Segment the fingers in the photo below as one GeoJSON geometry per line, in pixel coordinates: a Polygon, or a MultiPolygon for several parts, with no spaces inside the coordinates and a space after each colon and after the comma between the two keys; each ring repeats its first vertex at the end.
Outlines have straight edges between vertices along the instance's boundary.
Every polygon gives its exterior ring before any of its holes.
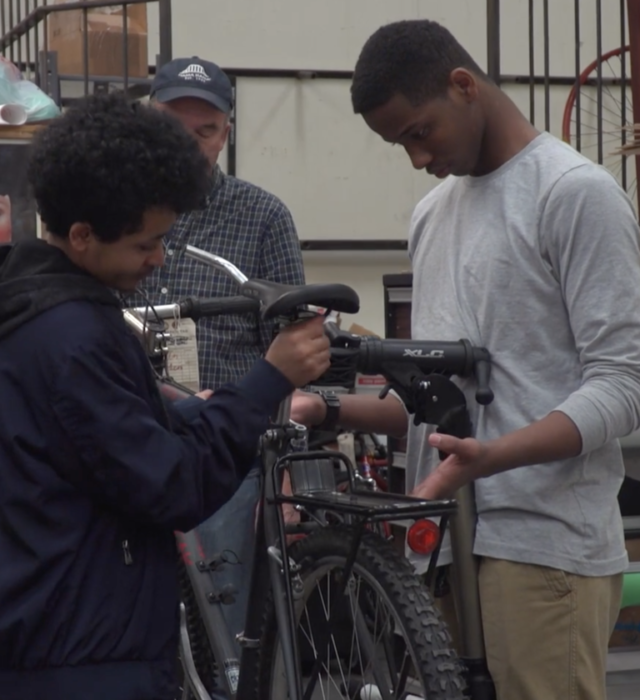
{"type": "Polygon", "coordinates": [[[300,336],[306,336],[305,353],[309,359],[312,366],[310,370],[313,375],[310,379],[315,379],[325,372],[330,367],[330,341],[324,333],[324,318],[319,316],[292,327],[300,336]]]}
{"type": "Polygon", "coordinates": [[[410,495],[419,498],[427,500],[435,500],[453,497],[458,488],[466,482],[465,478],[460,478],[455,469],[454,471],[446,468],[451,463],[447,460],[430,474],[419,484],[415,488],[410,495]]]}
{"type": "Polygon", "coordinates": [[[213,395],[213,390],[203,390],[203,391],[196,393],[196,396],[204,400],[208,399],[209,398],[213,395]]]}
{"type": "MultiPolygon", "coordinates": [[[[289,335],[303,335],[310,338],[325,337],[324,330],[324,320],[322,316],[317,316],[311,319],[296,323],[285,328],[283,332],[289,335]]],[[[327,343],[329,342],[327,338],[327,343]]]]}
{"type": "Polygon", "coordinates": [[[321,316],[287,327],[276,336],[266,355],[266,359],[273,364],[296,386],[304,386],[322,375],[330,367],[330,343],[323,331],[323,320],[321,316]]]}
{"type": "Polygon", "coordinates": [[[472,456],[467,454],[469,451],[468,446],[465,441],[452,436],[439,433],[432,433],[429,437],[428,441],[431,446],[447,454],[453,454],[461,457],[472,456]]]}
{"type": "Polygon", "coordinates": [[[440,476],[437,469],[432,472],[416,486],[410,494],[411,496],[428,500],[434,500],[441,497],[441,493],[440,476]]]}
{"type": "Polygon", "coordinates": [[[310,375],[308,381],[316,379],[329,369],[330,365],[330,347],[328,341],[324,335],[319,337],[314,337],[309,340],[308,349],[308,353],[306,359],[309,365],[309,371],[310,375]]]}

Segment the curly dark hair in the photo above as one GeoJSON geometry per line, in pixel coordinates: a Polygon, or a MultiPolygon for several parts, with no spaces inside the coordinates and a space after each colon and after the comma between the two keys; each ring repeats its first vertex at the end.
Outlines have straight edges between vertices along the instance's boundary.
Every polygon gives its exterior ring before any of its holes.
{"type": "Polygon", "coordinates": [[[165,207],[179,214],[201,207],[209,189],[209,164],[200,151],[197,141],[173,118],[149,106],[130,103],[120,92],[86,97],[45,128],[36,136],[31,147],[28,174],[40,215],[48,232],[58,237],[67,238],[72,224],[79,222],[90,224],[97,238],[105,242],[116,241],[123,235],[140,231],[144,213],[154,207],[165,207]]]}
{"type": "Polygon", "coordinates": [[[412,105],[416,106],[429,100],[445,96],[451,71],[457,68],[466,68],[484,80],[490,80],[467,52],[447,29],[434,21],[426,20],[411,20],[392,23],[379,28],[365,43],[357,62],[351,87],[352,104],[355,114],[363,114],[383,105],[398,93],[406,97],[412,105]]]}

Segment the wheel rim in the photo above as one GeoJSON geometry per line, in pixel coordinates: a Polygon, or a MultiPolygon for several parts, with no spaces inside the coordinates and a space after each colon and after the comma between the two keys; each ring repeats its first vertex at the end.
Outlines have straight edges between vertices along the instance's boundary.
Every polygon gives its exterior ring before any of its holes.
{"type": "Polygon", "coordinates": [[[614,154],[621,146],[633,140],[633,110],[631,81],[628,70],[630,66],[629,45],[609,51],[586,67],[569,93],[563,116],[562,131],[563,140],[571,145],[592,161],[601,164],[609,170],[627,193],[637,211],[637,189],[636,158],[614,154]],[[602,86],[601,115],[603,119],[599,130],[598,107],[598,89],[596,83],[599,64],[603,79],[614,82],[602,86]]]}
{"type": "MultiPolygon", "coordinates": [[[[368,660],[364,643],[358,639],[353,625],[348,652],[344,653],[344,640],[339,642],[333,633],[325,649],[319,649],[322,623],[326,621],[327,613],[331,605],[335,605],[335,584],[344,564],[344,558],[325,557],[318,561],[311,574],[304,579],[300,596],[295,606],[298,624],[299,638],[315,658],[322,657],[321,671],[312,697],[319,700],[378,700],[383,696],[378,688],[380,684],[385,685],[394,699],[410,696],[420,698],[426,697],[422,680],[416,677],[416,661],[412,652],[404,642],[407,635],[397,613],[381,596],[386,597],[385,591],[370,573],[356,563],[345,594],[352,617],[358,616],[358,607],[363,614],[376,650],[372,658],[368,660]],[[319,603],[323,616],[320,626],[312,617],[308,605],[309,601],[319,603]],[[375,599],[381,604],[362,606],[367,593],[375,594],[375,599]],[[381,663],[383,659],[390,662],[383,671],[381,663]],[[403,645],[404,649],[398,650],[398,645],[403,645]]],[[[282,649],[277,641],[271,675],[271,698],[287,697],[287,683],[283,668],[282,649]]],[[[309,684],[308,668],[303,662],[303,689],[309,684]]]]}

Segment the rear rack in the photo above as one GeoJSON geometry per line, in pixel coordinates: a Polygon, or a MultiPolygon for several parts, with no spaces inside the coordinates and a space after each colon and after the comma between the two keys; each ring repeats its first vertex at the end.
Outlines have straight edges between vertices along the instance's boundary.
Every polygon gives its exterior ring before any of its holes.
{"type": "Polygon", "coordinates": [[[429,501],[407,496],[382,492],[357,491],[349,493],[333,492],[314,494],[300,494],[292,496],[277,495],[272,501],[279,504],[285,503],[316,508],[324,508],[335,512],[358,516],[372,522],[428,518],[454,514],[458,504],[453,500],[429,501]]]}
{"type": "Polygon", "coordinates": [[[456,512],[457,503],[454,499],[426,500],[406,495],[383,492],[373,492],[360,488],[354,477],[354,469],[349,459],[341,452],[319,450],[315,451],[294,453],[280,458],[277,462],[273,473],[274,479],[281,470],[287,469],[292,477],[293,495],[281,494],[279,489],[274,488],[275,496],[268,502],[279,504],[290,504],[313,509],[325,509],[336,513],[352,515],[369,522],[377,522],[438,517],[451,515],[456,512]],[[345,465],[350,481],[350,491],[345,493],[337,491],[335,487],[334,471],[337,461],[345,465]],[[299,473],[290,471],[297,461],[306,463],[299,473]],[[300,489],[296,488],[298,479],[303,482],[300,489]]]}

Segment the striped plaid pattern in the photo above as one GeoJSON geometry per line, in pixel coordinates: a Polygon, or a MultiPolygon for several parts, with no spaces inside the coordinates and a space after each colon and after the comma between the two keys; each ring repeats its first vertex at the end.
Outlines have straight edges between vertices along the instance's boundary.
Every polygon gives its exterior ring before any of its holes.
{"type": "MultiPolygon", "coordinates": [[[[145,280],[144,291],[152,304],[172,303],[188,296],[215,297],[237,295],[235,283],[220,272],[185,257],[182,251],[186,243],[221,256],[233,263],[250,278],[261,278],[289,284],[304,284],[304,272],[299,242],[290,212],[278,198],[254,185],[226,175],[217,166],[213,175],[212,189],[206,208],[181,216],[165,240],[165,265],[145,280]]],[[[225,383],[235,381],[245,374],[259,357],[263,355],[272,337],[273,325],[245,315],[200,319],[197,324],[200,377],[201,388],[215,389],[225,383]]],[[[144,297],[138,294],[126,300],[129,306],[145,305],[144,297]]]]}

